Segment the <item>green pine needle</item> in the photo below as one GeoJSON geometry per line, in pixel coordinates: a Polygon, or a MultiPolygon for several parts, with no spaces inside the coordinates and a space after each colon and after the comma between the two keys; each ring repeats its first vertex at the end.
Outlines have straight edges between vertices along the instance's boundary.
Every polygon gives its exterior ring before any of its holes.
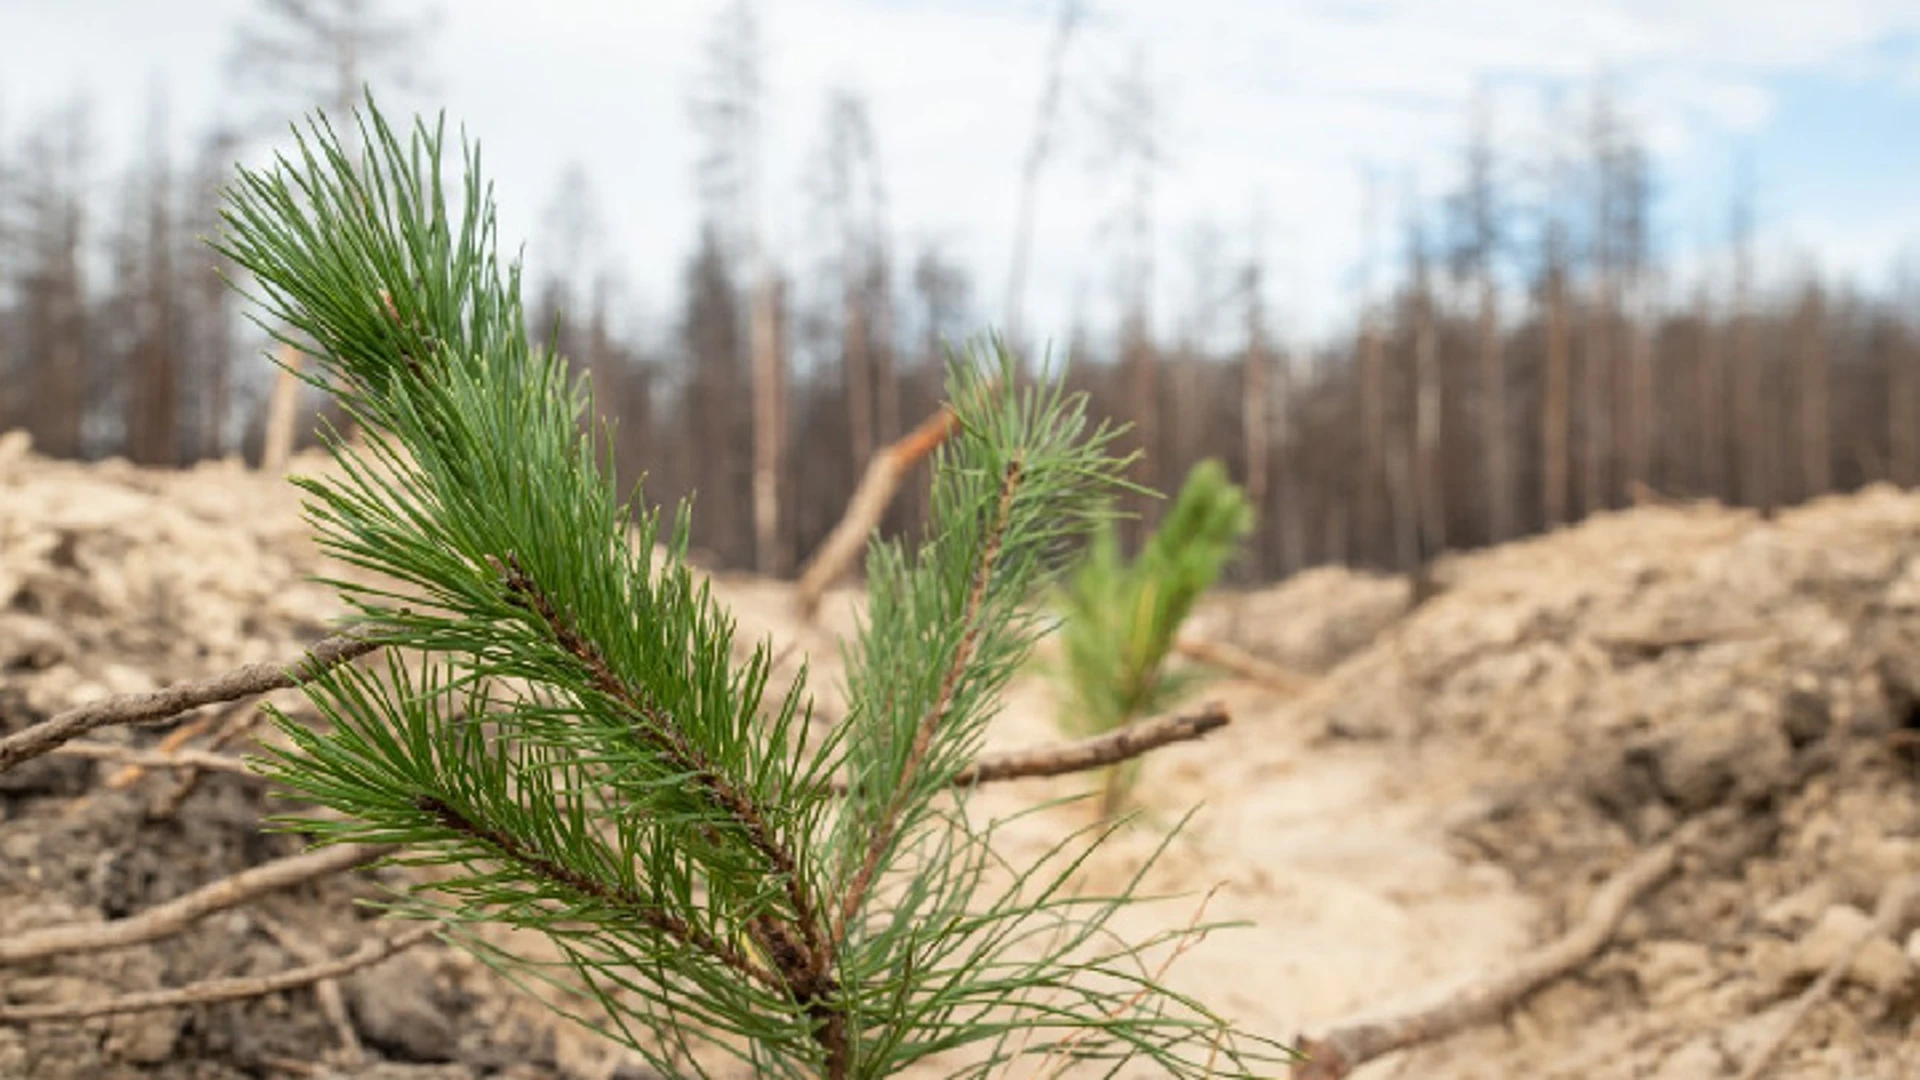
{"type": "MultiPolygon", "coordinates": [[[[1189,679],[1166,668],[1178,632],[1200,596],[1212,586],[1254,524],[1251,507],[1219,461],[1207,459],[1193,467],[1169,513],[1133,563],[1124,561],[1112,523],[1103,525],[1055,599],[1063,614],[1058,682],[1062,728],[1079,735],[1104,733],[1168,708],[1190,689],[1189,679]]],[[[1120,809],[1137,775],[1137,758],[1105,770],[1102,817],[1110,817],[1120,809]]]]}
{"type": "Polygon", "coordinates": [[[228,194],[222,250],[257,281],[263,324],[317,358],[317,375],[365,434],[363,445],[328,436],[339,475],[297,480],[323,548],[366,574],[335,582],[363,625],[387,642],[385,668],[340,667],[305,685],[323,724],[275,717],[292,744],[262,765],[293,792],[334,814],[285,821],[323,841],[403,844],[400,861],[439,866],[435,880],[393,903],[402,915],[448,919],[454,940],[644,1056],[665,1075],[705,1075],[730,1058],[768,1076],[883,1077],[929,1055],[971,1047],[977,1076],[1020,1055],[1150,1063],[1172,1075],[1249,1076],[1286,1058],[1278,1043],[1236,1033],[1201,1005],[1156,984],[1135,945],[1116,944],[1108,920],[1136,895],[1079,896],[1074,872],[1105,833],[1069,836],[1035,867],[1005,867],[950,787],[1043,625],[1031,605],[1096,521],[1125,464],[1055,376],[1016,391],[1016,364],[1003,348],[952,360],[949,383],[961,430],[936,460],[929,542],[916,551],[876,542],[870,555],[871,605],[847,665],[851,715],[827,737],[808,739],[805,687],[774,694],[766,645],[735,663],[732,621],[687,566],[684,507],[658,560],[659,514],[615,489],[607,432],[582,428],[590,397],[556,354],[528,343],[517,266],[501,267],[477,148],[465,148],[459,184],[445,183],[443,124],[396,134],[370,102],[360,123],[365,160],[350,162],[331,128],[316,120],[274,167],[243,173],[228,194]],[[475,929],[487,921],[539,934],[546,949],[509,948],[475,929]]]}

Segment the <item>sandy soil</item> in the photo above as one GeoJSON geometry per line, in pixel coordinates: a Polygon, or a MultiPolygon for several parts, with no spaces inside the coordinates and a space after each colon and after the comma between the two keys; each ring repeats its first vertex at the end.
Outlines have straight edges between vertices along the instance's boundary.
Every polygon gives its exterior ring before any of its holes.
{"type": "MultiPolygon", "coordinates": [[[[1491,1024],[1368,1066],[1362,1077],[1730,1077],[1887,883],[1920,867],[1913,731],[1920,669],[1920,497],[1876,489],[1786,513],[1774,521],[1710,506],[1643,508],[1442,565],[1439,596],[1409,609],[1406,583],[1327,569],[1274,589],[1211,598],[1192,630],[1315,678],[1308,693],[1288,697],[1228,678],[1211,687],[1236,718],[1225,732],[1153,756],[1139,788],[1147,817],[1087,871],[1095,883],[1129,873],[1179,815],[1200,806],[1147,884],[1213,895],[1205,914],[1253,924],[1208,937],[1169,976],[1254,1031],[1286,1039],[1459,986],[1566,929],[1605,876],[1694,816],[1731,806],[1739,820],[1632,911],[1611,949],[1491,1024]]],[[[223,463],[175,474],[45,461],[0,438],[0,730],[13,731],[78,702],[299,653],[341,610],[329,590],[304,579],[323,569],[288,485],[223,463]]],[[[80,1024],[0,1028],[0,1077],[199,1078],[312,1075],[396,1080],[640,1076],[616,1049],[556,1022],[464,955],[431,945],[347,981],[342,988],[365,1060],[349,1067],[314,991],[80,1024]]],[[[254,782],[206,775],[185,795],[171,774],[108,790],[112,766],[55,755],[0,776],[0,938],[38,926],[119,919],[298,845],[258,825],[275,806],[254,782]]],[[[155,944],[26,964],[0,972],[0,996],[11,1003],[73,1000],[294,966],[289,935],[343,952],[369,932],[370,916],[352,903],[381,887],[366,874],[289,891],[155,944]]],[[[1835,997],[1801,1028],[1772,1073],[1784,1077],[1920,1076],[1920,945],[1906,925],[1862,954],[1835,997]]],[[[836,593],[816,627],[797,623],[786,584],[722,574],[714,584],[744,632],[811,658],[823,707],[833,709],[838,636],[852,625],[853,592],[836,593]]],[[[994,747],[1056,740],[1048,687],[1035,677],[1018,682],[991,735],[994,747]]],[[[1085,788],[1082,778],[984,788],[975,809],[1003,813],[1085,788]]],[[[1071,805],[1030,817],[1005,837],[1015,862],[1086,819],[1071,805]]],[[[1197,899],[1129,912],[1124,926],[1143,935],[1191,919],[1197,899]]],[[[140,729],[101,736],[146,746],[163,733],[140,729]]]]}

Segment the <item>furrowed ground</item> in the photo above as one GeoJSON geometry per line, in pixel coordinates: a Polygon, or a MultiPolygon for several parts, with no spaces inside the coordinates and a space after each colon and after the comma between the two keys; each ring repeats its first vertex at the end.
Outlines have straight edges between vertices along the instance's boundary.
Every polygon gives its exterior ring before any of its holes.
{"type": "MultiPolygon", "coordinates": [[[[1783,513],[1773,520],[1713,506],[1647,506],[1440,565],[1438,596],[1410,608],[1406,582],[1321,570],[1274,589],[1211,597],[1188,637],[1255,656],[1295,676],[1290,688],[1225,678],[1209,689],[1234,715],[1227,730],[1149,756],[1139,788],[1145,817],[1085,873],[1091,886],[1127,875],[1185,809],[1202,806],[1146,883],[1189,895],[1127,913],[1121,928],[1142,935],[1204,915],[1254,924],[1214,934],[1175,961],[1168,977],[1253,1030],[1290,1039],[1456,992],[1573,926],[1605,879],[1694,820],[1711,824],[1661,883],[1638,898],[1600,954],[1483,1024],[1362,1067],[1357,1077],[1733,1077],[1770,1039],[1809,982],[1840,960],[1834,991],[1795,1027],[1770,1076],[1887,1078],[1920,1075],[1920,941],[1912,918],[1866,933],[1882,894],[1920,864],[1920,497],[1877,488],[1783,513]]],[[[309,575],[327,571],[289,485],[224,463],[176,473],[48,461],[12,436],[0,442],[0,733],[14,732],[78,703],[300,655],[342,610],[309,575]]],[[[324,1076],[395,1080],[639,1076],[615,1048],[560,1023],[468,956],[430,943],[320,988],[73,1023],[0,1024],[0,1077],[104,1079],[324,1076]]],[[[154,747],[180,724],[90,735],[91,755],[51,754],[0,775],[0,949],[36,929],[126,919],[232,873],[299,851],[299,840],[260,829],[278,803],[257,779],[160,767],[129,776],[113,748],[154,747]]],[[[220,912],[158,941],[0,966],[0,1007],[79,1002],[233,976],[265,975],[350,952],[378,928],[358,899],[376,899],[399,871],[335,874],[220,912]]],[[[834,593],[817,625],[799,622],[786,583],[720,575],[714,589],[739,617],[743,639],[772,638],[783,677],[808,660],[823,713],[836,708],[837,636],[852,627],[853,591],[834,593]]],[[[1020,680],[992,734],[995,749],[1055,741],[1050,691],[1037,675],[1020,680]]],[[[239,755],[270,733],[251,702],[196,713],[191,747],[239,755]]],[[[1089,817],[1074,803],[1020,819],[1000,845],[1014,866],[1089,817]]],[[[997,814],[1090,789],[1091,776],[984,787],[975,808],[997,814]]],[[[298,716],[297,690],[271,696],[298,716]]]]}

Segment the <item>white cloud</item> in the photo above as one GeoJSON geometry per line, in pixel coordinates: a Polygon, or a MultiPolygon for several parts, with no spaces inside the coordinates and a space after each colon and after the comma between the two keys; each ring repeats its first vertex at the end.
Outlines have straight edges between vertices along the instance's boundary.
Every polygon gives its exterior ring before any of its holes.
{"type": "MultiPolygon", "coordinates": [[[[1031,303],[1043,331],[1063,339],[1078,295],[1100,302],[1111,280],[1093,231],[1123,195],[1118,176],[1094,163],[1097,143],[1080,102],[1142,46],[1155,76],[1170,163],[1155,185],[1163,307],[1180,297],[1180,235],[1202,217],[1219,223],[1229,259],[1245,253],[1256,202],[1267,220],[1275,299],[1298,323],[1328,327],[1350,294],[1346,273],[1360,253],[1361,165],[1387,169],[1389,210],[1409,169],[1429,195],[1451,183],[1476,81],[1491,77],[1497,129],[1531,146],[1569,124],[1551,108],[1546,84],[1584,85],[1602,68],[1616,73],[1624,109],[1642,124],[1657,155],[1672,159],[1704,140],[1763,129],[1776,106],[1764,80],[1785,71],[1843,69],[1885,36],[1920,30],[1920,5],[1908,0],[1828,0],[1812,18],[1803,0],[1382,0],[1364,5],[1196,0],[1087,0],[1096,17],[1076,46],[1069,126],[1042,192],[1031,303]]],[[[844,86],[868,95],[897,233],[939,237],[975,271],[977,293],[992,316],[1003,291],[1020,172],[1055,6],[1050,0],[917,4],[888,0],[781,0],[765,3],[768,58],[767,215],[777,245],[793,245],[806,207],[800,182],[819,143],[826,92],[844,86]]],[[[665,315],[696,219],[692,165],[697,146],[684,105],[717,3],[712,0],[553,0],[536,8],[516,0],[468,0],[443,6],[443,30],[430,53],[445,104],[485,142],[508,236],[531,235],[565,165],[580,161],[603,198],[608,250],[657,315],[665,315]]],[[[176,128],[220,103],[220,61],[245,0],[189,5],[71,0],[0,7],[0,103],[10,118],[46,107],[55,91],[84,82],[113,110],[101,129],[113,137],[136,131],[148,73],[164,72],[176,89],[176,128]]]]}

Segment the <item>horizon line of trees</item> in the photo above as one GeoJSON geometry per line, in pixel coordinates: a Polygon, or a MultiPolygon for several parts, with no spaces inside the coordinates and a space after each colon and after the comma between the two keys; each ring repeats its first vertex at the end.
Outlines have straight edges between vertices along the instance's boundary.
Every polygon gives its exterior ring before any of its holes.
{"type": "MultiPolygon", "coordinates": [[[[1182,268],[1192,295],[1164,328],[1153,318],[1155,173],[1164,162],[1142,60],[1113,91],[1104,134],[1116,177],[1115,326],[1074,328],[1070,377],[1102,413],[1132,424],[1142,484],[1170,488],[1198,459],[1222,458],[1257,510],[1238,580],[1272,580],[1324,562],[1410,572],[1440,552],[1515,539],[1660,494],[1771,508],[1874,482],[1920,484],[1920,336],[1901,286],[1875,295],[1804,271],[1787,290],[1757,289],[1750,193],[1728,208],[1728,262],[1679,291],[1654,234],[1655,179],[1639,136],[1597,84],[1570,142],[1519,153],[1497,142],[1487,99],[1473,103],[1456,187],[1436,204],[1403,197],[1391,284],[1369,258],[1351,333],[1330,344],[1288,347],[1264,301],[1267,269],[1257,243],[1233,253],[1214,230],[1196,235],[1182,268]]],[[[901,253],[890,229],[883,159],[861,97],[832,94],[809,175],[805,250],[769,253],[759,219],[762,63],[752,3],[739,0],[717,22],[691,112],[706,147],[698,164],[703,215],[672,325],[632,334],[616,287],[594,265],[591,185],[568,171],[547,224],[554,269],[529,285],[530,324],[594,379],[600,412],[618,419],[617,466],[659,503],[697,493],[693,541],[713,565],[790,574],[836,524],[869,458],[938,407],[943,343],[972,336],[970,275],[932,246],[901,253]]],[[[268,366],[237,361],[254,350],[203,237],[217,230],[218,188],[240,141],[216,133],[183,165],[158,138],[115,185],[118,199],[96,199],[86,112],[77,104],[40,119],[14,146],[0,140],[0,429],[27,428],[41,453],[171,466],[258,449],[268,366]]],[[[1058,116],[1060,62],[1080,15],[1065,3],[1025,171],[1024,232],[1058,116]]],[[[923,473],[905,485],[882,527],[912,531],[925,515],[923,473]]],[[[1133,541],[1153,525],[1158,504],[1136,499],[1133,541]]],[[[1370,250],[1381,248],[1377,194],[1363,224],[1370,250]]]]}

